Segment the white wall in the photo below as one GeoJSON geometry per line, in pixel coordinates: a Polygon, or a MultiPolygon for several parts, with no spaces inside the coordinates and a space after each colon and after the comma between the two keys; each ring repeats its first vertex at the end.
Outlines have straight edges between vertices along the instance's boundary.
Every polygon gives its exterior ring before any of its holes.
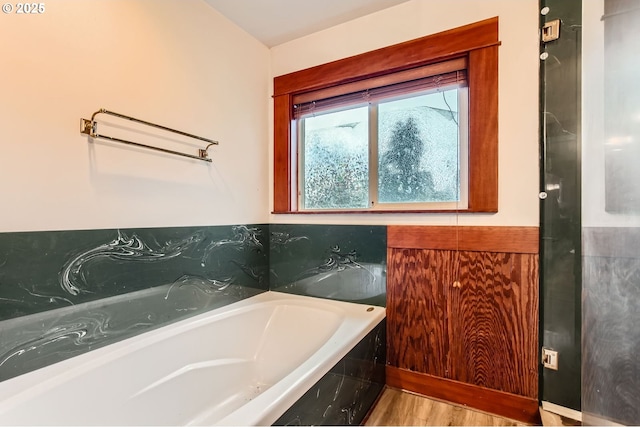
{"type": "MultiPolygon", "coordinates": [[[[0,14],[0,231],[17,231],[264,223],[268,221],[268,142],[269,50],[200,0],[56,0],[46,1],[43,15],[0,14]],[[221,141],[219,146],[210,148],[211,164],[98,141],[92,144],[80,132],[80,117],[88,118],[101,107],[221,141]]],[[[131,138],[196,153],[198,148],[188,140],[175,141],[175,137],[151,131],[156,136],[138,135],[131,138]]],[[[118,126],[123,123],[104,115],[104,120],[118,126]]],[[[112,132],[125,132],[118,127],[111,127],[112,132]]]]}
{"type": "MultiPolygon", "coordinates": [[[[538,0],[456,0],[452,1],[414,0],[394,7],[272,48],[272,77],[291,72],[486,19],[499,15],[499,38],[502,43],[499,53],[499,212],[495,214],[470,214],[457,216],[450,214],[370,214],[348,215],[329,214],[307,215],[271,215],[270,222],[277,223],[405,224],[517,225],[522,226],[539,226],[538,101],[538,0]]],[[[269,154],[271,172],[273,154],[271,150],[269,154]]],[[[270,208],[274,204],[270,195],[270,208]]]]}

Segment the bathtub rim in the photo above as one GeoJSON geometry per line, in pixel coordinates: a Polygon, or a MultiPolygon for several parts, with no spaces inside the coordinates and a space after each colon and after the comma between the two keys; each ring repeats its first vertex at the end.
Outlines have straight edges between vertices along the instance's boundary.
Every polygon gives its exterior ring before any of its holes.
{"type": "Polygon", "coordinates": [[[35,393],[40,393],[64,383],[65,381],[97,368],[130,352],[139,350],[157,341],[169,338],[184,331],[240,313],[259,303],[291,302],[295,305],[301,304],[353,312],[356,319],[367,318],[368,322],[363,328],[352,330],[356,321],[348,316],[330,338],[310,357],[254,399],[220,419],[209,421],[192,416],[191,421],[212,423],[222,425],[269,425],[273,423],[357,344],[361,340],[385,318],[385,307],[367,305],[273,291],[266,291],[228,305],[205,312],[140,334],[79,355],[0,382],[0,416],[7,410],[27,400],[35,393]],[[347,333],[349,344],[338,345],[332,342],[338,333],[347,333]],[[373,311],[367,312],[368,307],[373,307],[373,311]],[[323,353],[330,350],[329,354],[323,353]]]}

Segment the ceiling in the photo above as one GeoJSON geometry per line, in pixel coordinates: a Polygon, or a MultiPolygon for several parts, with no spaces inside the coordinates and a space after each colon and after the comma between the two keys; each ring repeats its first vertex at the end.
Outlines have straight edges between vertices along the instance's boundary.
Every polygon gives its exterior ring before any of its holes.
{"type": "Polygon", "coordinates": [[[267,46],[271,47],[348,21],[407,1],[409,0],[204,0],[211,6],[267,46]]]}

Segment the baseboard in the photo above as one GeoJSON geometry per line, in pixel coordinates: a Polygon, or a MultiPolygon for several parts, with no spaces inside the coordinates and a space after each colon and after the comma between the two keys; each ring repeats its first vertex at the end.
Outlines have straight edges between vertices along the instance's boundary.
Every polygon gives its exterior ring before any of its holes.
{"type": "Polygon", "coordinates": [[[538,400],[513,394],[425,374],[389,366],[386,366],[386,380],[388,386],[397,388],[462,405],[475,409],[508,418],[536,425],[541,425],[538,400]]]}
{"type": "Polygon", "coordinates": [[[542,409],[546,411],[554,413],[561,416],[582,422],[582,412],[578,411],[565,407],[546,401],[542,401],[542,409]]]}

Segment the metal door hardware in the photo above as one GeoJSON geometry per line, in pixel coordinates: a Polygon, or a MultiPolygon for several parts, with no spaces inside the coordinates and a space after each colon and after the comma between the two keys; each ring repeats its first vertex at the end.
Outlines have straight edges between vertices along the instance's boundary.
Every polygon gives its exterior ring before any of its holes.
{"type": "Polygon", "coordinates": [[[541,35],[542,42],[545,43],[553,41],[559,39],[560,35],[560,21],[561,20],[558,19],[545,23],[542,28],[541,35]]]}
{"type": "Polygon", "coordinates": [[[549,369],[558,370],[558,353],[559,352],[544,348],[542,350],[542,363],[544,367],[549,369]]]}

